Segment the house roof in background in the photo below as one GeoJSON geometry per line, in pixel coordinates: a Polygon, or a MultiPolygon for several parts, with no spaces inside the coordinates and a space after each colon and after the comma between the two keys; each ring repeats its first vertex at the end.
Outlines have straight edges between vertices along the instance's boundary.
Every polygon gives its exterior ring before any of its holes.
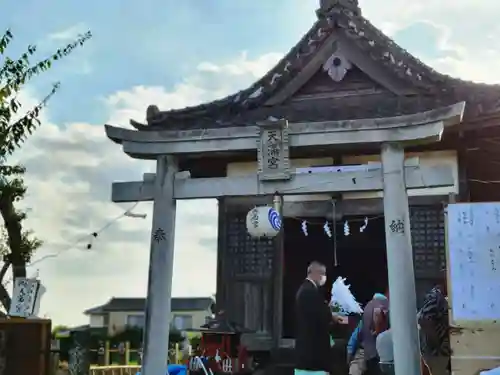
{"type": "Polygon", "coordinates": [[[81,331],[85,331],[91,328],[89,324],[85,324],[87,325],[81,325],[69,328],[68,330],[72,332],[81,331]]]}
{"type": "MultiPolygon", "coordinates": [[[[135,312],[144,311],[146,304],[146,298],[120,298],[112,297],[107,303],[84,311],[84,314],[89,315],[97,315],[115,311],[135,312]]],[[[173,312],[180,311],[201,311],[211,309],[215,302],[215,300],[211,297],[179,297],[171,299],[171,308],[173,312]]]]}

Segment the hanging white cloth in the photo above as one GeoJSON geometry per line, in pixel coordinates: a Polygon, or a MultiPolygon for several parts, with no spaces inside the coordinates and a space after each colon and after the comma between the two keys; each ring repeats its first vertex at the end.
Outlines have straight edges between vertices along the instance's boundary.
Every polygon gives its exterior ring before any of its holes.
{"type": "Polygon", "coordinates": [[[352,313],[357,314],[362,314],[363,312],[362,308],[353,295],[350,290],[350,285],[345,284],[346,278],[338,277],[336,281],[333,283],[331,296],[331,302],[330,302],[332,306],[337,306],[340,308],[340,312],[347,315],[352,313]]]}

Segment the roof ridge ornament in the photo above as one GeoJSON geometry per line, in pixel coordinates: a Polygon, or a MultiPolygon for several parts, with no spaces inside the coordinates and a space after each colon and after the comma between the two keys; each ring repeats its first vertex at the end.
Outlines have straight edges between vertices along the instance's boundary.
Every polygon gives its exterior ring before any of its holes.
{"type": "Polygon", "coordinates": [[[335,8],[340,9],[351,11],[354,15],[359,16],[361,15],[361,10],[359,6],[359,0],[320,0],[320,9],[317,10],[318,17],[321,17],[328,13],[335,8]]]}
{"type": "Polygon", "coordinates": [[[323,69],[330,77],[333,81],[337,82],[341,82],[347,73],[352,67],[351,62],[341,53],[342,52],[338,50],[332,54],[323,65],[323,69]]]}

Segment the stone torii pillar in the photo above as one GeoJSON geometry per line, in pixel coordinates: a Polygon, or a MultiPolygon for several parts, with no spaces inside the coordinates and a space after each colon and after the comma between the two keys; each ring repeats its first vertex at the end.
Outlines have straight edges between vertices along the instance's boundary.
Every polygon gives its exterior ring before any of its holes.
{"type": "Polygon", "coordinates": [[[390,298],[390,318],[394,353],[395,375],[421,375],[419,335],[417,324],[417,310],[415,280],[413,261],[413,253],[411,241],[409,210],[408,198],[404,173],[404,148],[399,144],[387,143],[382,145],[383,193],[384,217],[386,229],[386,245],[390,298]]]}
{"type": "Polygon", "coordinates": [[[158,156],[153,192],[154,197],[150,254],[148,278],[148,288],[147,303],[145,313],[145,324],[143,344],[142,374],[147,375],[165,374],[167,366],[170,326],[172,284],[173,272],[176,201],[174,197],[174,178],[177,171],[177,164],[174,156],[158,156]]]}

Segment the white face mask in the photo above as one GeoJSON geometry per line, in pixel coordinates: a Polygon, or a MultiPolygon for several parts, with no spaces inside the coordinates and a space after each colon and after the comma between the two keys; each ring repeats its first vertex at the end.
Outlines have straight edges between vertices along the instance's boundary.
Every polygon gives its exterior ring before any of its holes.
{"type": "Polygon", "coordinates": [[[319,283],[320,286],[324,286],[327,280],[327,279],[326,275],[322,275],[320,280],[319,283]]]}

